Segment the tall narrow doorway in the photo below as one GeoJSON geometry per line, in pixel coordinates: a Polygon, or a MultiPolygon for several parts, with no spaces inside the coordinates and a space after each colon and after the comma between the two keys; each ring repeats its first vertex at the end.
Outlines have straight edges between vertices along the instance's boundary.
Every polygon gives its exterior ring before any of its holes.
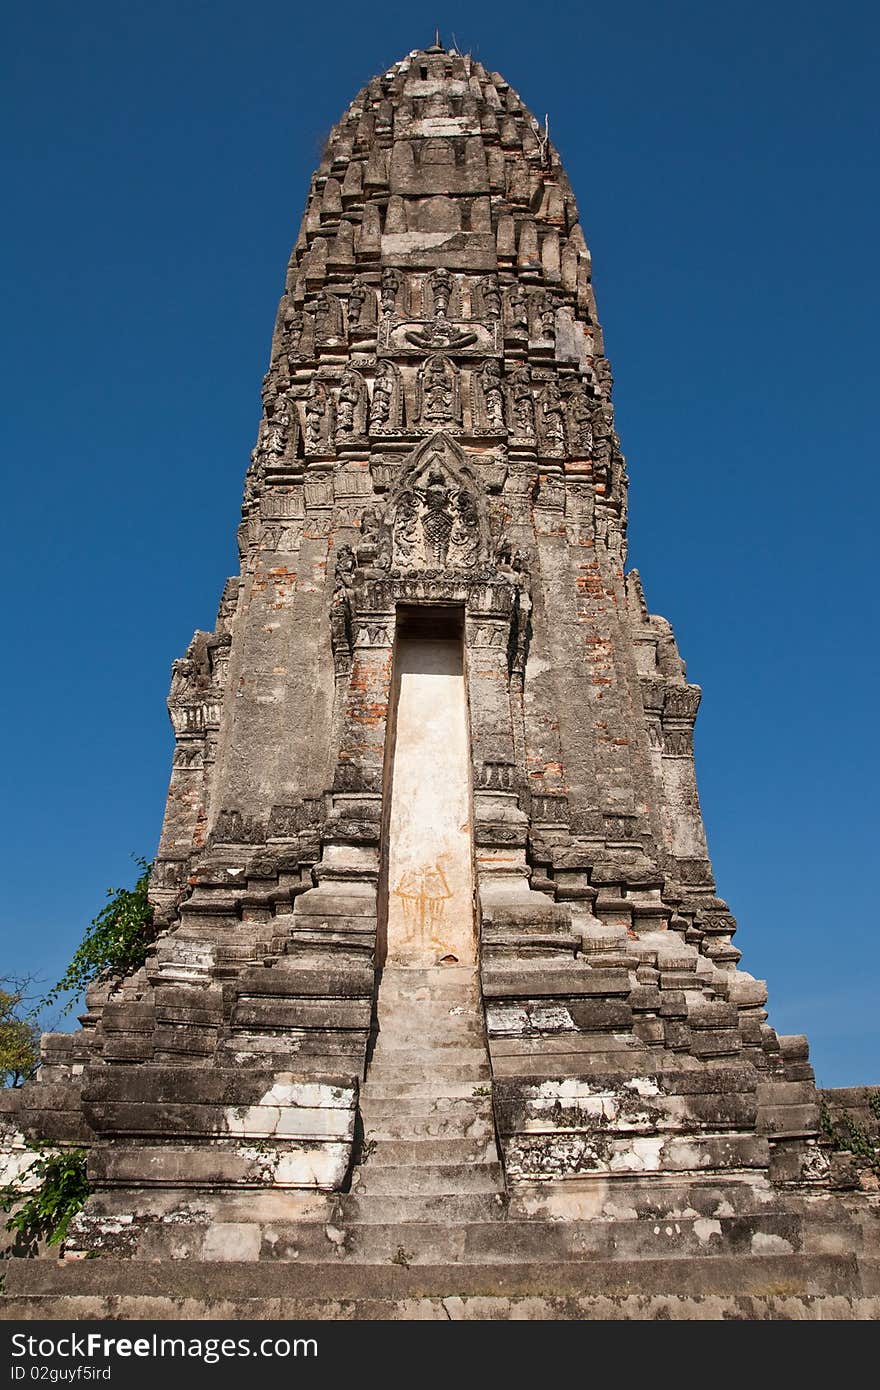
{"type": "Polygon", "coordinates": [[[386,883],[385,960],[390,965],[475,964],[475,946],[470,753],[463,648],[463,613],[455,608],[403,608],[398,611],[389,774],[390,805],[386,819],[385,870],[386,883]]]}

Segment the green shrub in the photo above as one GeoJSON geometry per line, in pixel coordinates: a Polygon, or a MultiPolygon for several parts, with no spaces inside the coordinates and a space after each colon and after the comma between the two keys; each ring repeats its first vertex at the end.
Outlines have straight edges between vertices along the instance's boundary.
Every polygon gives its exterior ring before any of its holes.
{"type": "Polygon", "coordinates": [[[43,1006],[51,1005],[64,993],[71,991],[73,996],[62,1012],[69,1013],[86,987],[103,975],[122,976],[132,973],[144,964],[152,937],[152,908],[148,900],[149,877],[152,865],[141,858],[135,858],[142,871],[132,889],[107,889],[108,902],[92,921],[66,972],[42,1002],[43,1006]]]}
{"type": "Polygon", "coordinates": [[[58,1245],[65,1239],[70,1221],[83,1207],[90,1191],[86,1171],[87,1155],[85,1149],[77,1148],[47,1154],[42,1145],[28,1145],[30,1149],[40,1155],[32,1166],[15,1182],[0,1190],[0,1209],[7,1212],[18,1202],[23,1203],[6,1224],[6,1230],[18,1232],[23,1242],[30,1245],[45,1239],[50,1246],[58,1245]],[[39,1184],[29,1191],[29,1185],[35,1177],[39,1184]]]}

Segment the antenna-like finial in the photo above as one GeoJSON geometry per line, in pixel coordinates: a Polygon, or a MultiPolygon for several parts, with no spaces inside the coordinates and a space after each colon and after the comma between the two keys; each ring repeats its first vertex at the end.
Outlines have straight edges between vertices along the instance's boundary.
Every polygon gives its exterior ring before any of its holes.
{"type": "Polygon", "coordinates": [[[435,35],[433,44],[428,47],[425,51],[429,53],[439,53],[444,51],[441,39],[439,25],[435,29],[435,35]]]}

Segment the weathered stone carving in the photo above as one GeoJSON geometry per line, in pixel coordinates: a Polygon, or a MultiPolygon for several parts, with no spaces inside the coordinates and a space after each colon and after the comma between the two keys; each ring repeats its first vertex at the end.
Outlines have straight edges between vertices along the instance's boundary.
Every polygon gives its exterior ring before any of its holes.
{"type": "Polygon", "coordinates": [[[594,475],[595,481],[607,484],[610,478],[613,451],[617,441],[613,426],[613,407],[608,399],[602,399],[597,404],[593,414],[592,424],[594,475]]]}
{"type": "Polygon", "coordinates": [[[509,328],[515,332],[528,331],[528,298],[520,284],[517,283],[507,291],[507,313],[509,328]]]}
{"type": "Polygon", "coordinates": [[[286,394],[280,394],[275,398],[270,415],[263,416],[254,456],[267,463],[279,464],[295,457],[298,438],[298,423],[294,406],[286,394]]]}
{"type": "Polygon", "coordinates": [[[342,342],[344,336],[342,303],[336,295],[323,290],[317,297],[314,303],[314,324],[315,342],[317,346],[335,345],[342,342]]]}
{"type": "Polygon", "coordinates": [[[552,296],[547,291],[539,291],[532,298],[531,304],[532,312],[533,336],[538,339],[554,341],[556,336],[555,307],[552,296]]]}
{"type": "Polygon", "coordinates": [[[382,271],[381,282],[381,305],[383,316],[393,316],[397,311],[397,298],[403,282],[401,277],[397,271],[391,267],[387,267],[382,271]]]}
{"type": "Polygon", "coordinates": [[[436,428],[441,425],[457,425],[461,423],[460,373],[454,363],[441,353],[430,357],[419,370],[417,378],[417,423],[423,427],[436,428]]]}
{"type": "Polygon", "coordinates": [[[324,455],[332,449],[334,429],[333,410],[333,400],[324,382],[314,378],[309,389],[304,408],[306,424],[305,435],[306,455],[324,455]]]}
{"type": "Polygon", "coordinates": [[[303,312],[292,303],[288,302],[285,307],[282,318],[279,345],[280,355],[292,359],[300,355],[300,347],[303,334],[305,321],[303,312]]]}
{"type": "Polygon", "coordinates": [[[377,306],[375,292],[362,276],[356,276],[353,281],[348,300],[348,323],[350,332],[369,330],[375,328],[377,317],[377,306]]]}
{"type": "Polygon", "coordinates": [[[454,286],[453,279],[449,271],[441,267],[430,274],[426,281],[426,288],[429,300],[429,312],[432,317],[448,317],[454,286]]]}
{"type": "Polygon", "coordinates": [[[434,571],[474,570],[486,557],[487,526],[481,512],[478,483],[449,439],[441,434],[420,447],[411,464],[406,467],[390,504],[389,514],[392,536],[392,566],[395,571],[427,570],[434,571]]]}
{"type": "Polygon", "coordinates": [[[530,365],[526,362],[517,367],[510,375],[508,388],[509,404],[508,416],[511,433],[518,439],[528,442],[535,442],[535,406],[530,365]]]}
{"type": "Polygon", "coordinates": [[[343,374],[336,404],[336,440],[359,438],[366,436],[370,402],[366,382],[360,374],[349,367],[343,374]]]}
{"type": "Polygon", "coordinates": [[[497,434],[504,432],[505,428],[504,405],[501,365],[496,359],[488,359],[472,377],[473,393],[472,410],[475,430],[482,433],[497,434]]]}
{"type": "Polygon", "coordinates": [[[555,381],[551,380],[545,386],[539,396],[538,418],[540,422],[539,435],[542,453],[551,457],[564,457],[566,451],[565,408],[559,388],[555,381]]]}
{"type": "Polygon", "coordinates": [[[401,375],[396,365],[387,360],[380,360],[377,366],[370,409],[369,426],[371,434],[385,434],[401,430],[404,422],[404,399],[401,375]]]}
{"type": "Polygon", "coordinates": [[[337,553],[330,609],[331,641],[336,676],[345,675],[350,671],[352,643],[352,589],[356,563],[354,553],[349,545],[342,545],[337,553]]]}
{"type": "Polygon", "coordinates": [[[479,293],[481,304],[482,316],[493,322],[501,321],[502,315],[502,299],[497,276],[491,275],[479,280],[479,293]]]}
{"type": "Polygon", "coordinates": [[[382,573],[390,568],[392,556],[392,541],[389,529],[385,524],[378,508],[370,506],[364,509],[360,521],[361,538],[357,546],[357,564],[367,577],[380,577],[382,573]]]}
{"type": "Polygon", "coordinates": [[[568,397],[568,412],[569,434],[572,451],[577,457],[590,457],[593,445],[593,403],[582,383],[578,383],[568,397]]]}

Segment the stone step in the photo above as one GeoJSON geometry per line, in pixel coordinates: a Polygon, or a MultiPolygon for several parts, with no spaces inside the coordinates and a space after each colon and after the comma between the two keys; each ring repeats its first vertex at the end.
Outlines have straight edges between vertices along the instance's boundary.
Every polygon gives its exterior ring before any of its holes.
{"type": "Polygon", "coordinates": [[[352,1181],[352,1190],[359,1195],[375,1194],[423,1195],[502,1191],[504,1183],[500,1162],[478,1163],[428,1164],[418,1167],[407,1164],[355,1168],[352,1181]]]}
{"type": "Polygon", "coordinates": [[[475,1079],[466,1080],[439,1077],[432,1072],[422,1079],[372,1078],[365,1083],[361,1093],[365,1104],[377,1100],[386,1101],[395,1099],[450,1100],[478,1099],[490,1093],[489,1080],[475,1079]]]}
{"type": "Polygon", "coordinates": [[[335,1219],[324,1221],[274,1222],[252,1244],[253,1258],[277,1260],[297,1259],[301,1264],[344,1260],[357,1263],[398,1263],[397,1254],[402,1251],[408,1264],[514,1264],[555,1260],[574,1263],[596,1258],[626,1260],[636,1265],[643,1260],[682,1260],[789,1253],[801,1257],[802,1228],[798,1219],[765,1217],[708,1222],[701,1220],[659,1224],[651,1221],[607,1222],[576,1221],[567,1223],[504,1219],[448,1222],[441,1206],[429,1221],[411,1222],[394,1218],[378,1221],[335,1219]]]}
{"type": "Polygon", "coordinates": [[[379,1043],[368,1068],[368,1080],[374,1073],[405,1069],[421,1069],[432,1074],[451,1075],[453,1068],[457,1074],[469,1068],[476,1074],[485,1075],[489,1062],[486,1048],[452,1047],[448,1048],[400,1047],[384,1047],[379,1043]]]}
{"type": "Polygon", "coordinates": [[[360,1195],[356,1192],[349,1192],[338,1197],[338,1215],[333,1216],[338,1224],[387,1224],[404,1223],[417,1225],[423,1222],[451,1225],[471,1222],[482,1223],[507,1219],[508,1203],[505,1194],[496,1192],[485,1193],[433,1194],[411,1196],[372,1194],[360,1195]]]}
{"type": "MultiPolygon", "coordinates": [[[[222,1306],[224,1318],[251,1322],[268,1316],[288,1321],[426,1321],[475,1320],[680,1321],[877,1320],[880,1316],[880,1297],[847,1295],[808,1296],[756,1293],[745,1295],[710,1293],[685,1295],[661,1293],[567,1294],[561,1297],[547,1290],[525,1295],[496,1294],[415,1296],[346,1299],[302,1296],[271,1298],[225,1297],[222,1306]]],[[[203,1321],[218,1317],[216,1304],[208,1299],[129,1294],[108,1298],[52,1294],[4,1298],[4,1317],[22,1322],[55,1319],[83,1322],[103,1318],[176,1321],[183,1317],[203,1321]]]]}
{"type": "MultiPolygon", "coordinates": [[[[389,1098],[361,1092],[361,1114],[366,1128],[368,1124],[379,1130],[396,1123],[414,1122],[425,1125],[427,1134],[435,1133],[428,1126],[438,1123],[464,1134],[476,1121],[494,1124],[494,1116],[490,1097],[482,1095],[478,1097],[443,1097],[427,1094],[410,1097],[397,1097],[389,1098]]],[[[436,1130],[438,1138],[442,1131],[436,1130]]]]}
{"type": "Polygon", "coordinates": [[[491,1114],[475,1114],[469,1119],[459,1115],[445,1116],[441,1113],[416,1114],[385,1113],[380,1115],[369,1105],[362,1109],[362,1120],[365,1137],[377,1141],[441,1141],[459,1139],[476,1141],[494,1139],[495,1125],[491,1114]]]}
{"type": "Polygon", "coordinates": [[[368,1146],[372,1142],[375,1146],[359,1166],[370,1171],[387,1165],[398,1166],[404,1165],[421,1166],[443,1164],[498,1162],[498,1154],[494,1133],[475,1138],[460,1135],[437,1137],[432,1136],[418,1137],[402,1136],[390,1138],[377,1137],[365,1124],[365,1137],[368,1146]]]}
{"type": "Polygon", "coordinates": [[[451,1009],[415,1009],[408,1005],[406,1007],[380,1013],[378,1037],[403,1037],[409,1042],[418,1037],[444,1038],[453,1037],[485,1037],[485,1031],[482,1025],[482,1018],[475,1010],[464,1013],[453,1013],[451,1009]]]}
{"type": "Polygon", "coordinates": [[[467,1031],[458,1031],[451,1029],[415,1029],[405,1033],[381,1032],[377,1035],[372,1057],[399,1055],[433,1058],[437,1060],[455,1060],[458,1053],[479,1053],[482,1061],[488,1057],[487,1043],[483,1034],[475,1030],[467,1031]]]}
{"type": "MultiPolygon", "coordinates": [[[[84,1315],[94,1318],[107,1317],[110,1306],[118,1317],[118,1296],[203,1300],[216,1308],[220,1300],[305,1300],[304,1308],[320,1301],[361,1300],[533,1296],[546,1299],[599,1296],[605,1300],[636,1295],[675,1297],[722,1295],[736,1298],[777,1296],[786,1304],[799,1297],[823,1296],[838,1301],[838,1317],[846,1316],[839,1300],[868,1298],[880,1307],[880,1265],[852,1256],[727,1256],[676,1259],[551,1261],[524,1261],[515,1263],[411,1264],[393,1260],[379,1263],[335,1261],[320,1265],[290,1261],[119,1260],[105,1257],[89,1260],[24,1259],[8,1261],[3,1317],[14,1316],[17,1308],[37,1308],[20,1302],[22,1296],[43,1295],[41,1316],[59,1317],[64,1296],[92,1297],[84,1315]]],[[[196,1315],[191,1307],[182,1314],[179,1305],[173,1317],[196,1315]]]]}
{"type": "Polygon", "coordinates": [[[435,1061],[428,1059],[417,1061],[402,1060],[405,1054],[400,1054],[393,1060],[378,1059],[369,1066],[364,1089],[392,1081],[433,1081],[439,1085],[445,1082],[461,1082],[470,1080],[474,1086],[488,1082],[491,1078],[490,1065],[486,1057],[481,1061],[435,1061]]]}
{"type": "Polygon", "coordinates": [[[467,970],[465,979],[453,972],[451,967],[449,973],[439,973],[433,977],[426,971],[401,971],[393,975],[385,970],[379,984],[379,997],[390,1001],[405,1001],[417,1005],[423,1001],[450,1001],[454,1003],[479,1005],[482,996],[475,971],[467,970]]]}

